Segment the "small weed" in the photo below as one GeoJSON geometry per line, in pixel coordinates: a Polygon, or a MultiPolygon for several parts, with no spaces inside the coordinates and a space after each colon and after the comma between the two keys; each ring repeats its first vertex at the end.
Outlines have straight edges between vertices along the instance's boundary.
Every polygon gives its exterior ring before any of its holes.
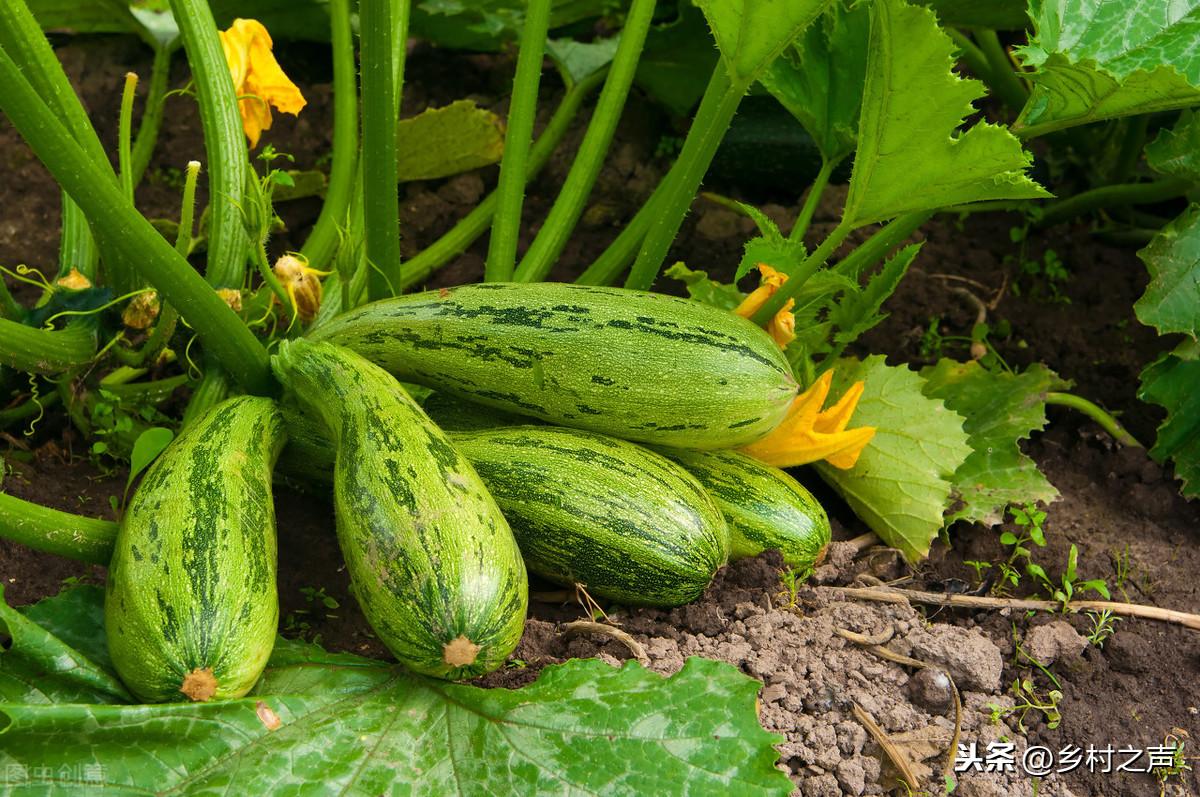
{"type": "Polygon", "coordinates": [[[1115,624],[1121,619],[1113,615],[1111,610],[1106,609],[1098,613],[1092,612],[1087,613],[1091,623],[1091,630],[1086,638],[1089,643],[1098,648],[1102,648],[1104,644],[1115,632],[1115,624]]]}
{"type": "Polygon", "coordinates": [[[1016,256],[1007,256],[1004,261],[1018,265],[1016,278],[1012,281],[1011,290],[1014,295],[1021,296],[1023,292],[1031,298],[1060,303],[1070,303],[1070,298],[1063,294],[1062,288],[1072,279],[1072,274],[1054,249],[1046,249],[1040,259],[1031,258],[1027,254],[1029,229],[1032,222],[1032,217],[1024,225],[1010,228],[1010,239],[1020,247],[1016,256]]]}
{"type": "Polygon", "coordinates": [[[336,609],[340,608],[340,603],[332,597],[326,594],[324,588],[302,587],[300,591],[309,603],[319,603],[327,609],[336,609]]]}
{"type": "Polygon", "coordinates": [[[787,597],[787,608],[795,608],[797,604],[799,587],[804,584],[812,573],[811,567],[799,570],[789,567],[780,572],[780,581],[784,588],[781,594],[787,597]]]}
{"type": "Polygon", "coordinates": [[[340,603],[334,598],[326,593],[324,587],[301,587],[300,591],[306,601],[312,608],[298,609],[284,617],[284,632],[321,645],[321,634],[312,634],[313,624],[323,623],[330,619],[337,619],[338,615],[330,611],[340,608],[340,603]]]}
{"type": "Polygon", "coordinates": [[[1021,576],[1018,567],[1023,563],[1024,573],[1035,580],[1051,599],[1061,603],[1065,612],[1067,604],[1076,596],[1091,591],[1109,600],[1110,594],[1104,579],[1079,580],[1077,571],[1078,549],[1075,543],[1071,545],[1065,570],[1057,583],[1051,579],[1042,566],[1033,561],[1031,544],[1045,548],[1046,542],[1043,525],[1047,514],[1031,504],[1009,510],[1018,529],[1017,533],[1007,531],[1001,534],[1001,544],[1012,546],[1007,562],[997,564],[1000,576],[992,592],[999,594],[1020,584],[1021,576]]]}
{"type": "Polygon", "coordinates": [[[1114,588],[1122,597],[1125,602],[1129,602],[1129,597],[1126,587],[1130,577],[1130,559],[1129,546],[1127,543],[1119,553],[1110,553],[1110,557],[1112,561],[1115,573],[1115,579],[1114,588]]]}
{"type": "Polygon", "coordinates": [[[964,564],[973,568],[975,575],[974,581],[977,585],[983,583],[984,573],[992,567],[992,563],[984,561],[970,560],[965,560],[964,564]]]}
{"type": "Polygon", "coordinates": [[[939,329],[942,321],[941,317],[931,317],[928,325],[919,342],[919,355],[926,359],[936,359],[942,356],[945,340],[939,329]]]}
{"type": "Polygon", "coordinates": [[[1192,767],[1187,763],[1187,758],[1184,751],[1186,742],[1186,732],[1176,728],[1177,733],[1168,734],[1164,740],[1163,748],[1170,751],[1170,762],[1165,766],[1153,766],[1152,770],[1158,780],[1160,797],[1164,797],[1169,778],[1175,777],[1181,780],[1184,772],[1191,771],[1192,767]]]}
{"type": "Polygon", "coordinates": [[[1015,705],[1009,709],[994,703],[987,704],[990,714],[990,719],[993,724],[998,724],[1002,718],[1016,716],[1019,730],[1023,733],[1028,732],[1024,723],[1029,711],[1039,711],[1044,715],[1047,729],[1054,729],[1061,723],[1062,715],[1058,704],[1063,699],[1063,693],[1057,689],[1051,689],[1043,695],[1039,693],[1031,678],[1019,678],[1014,680],[1010,691],[1016,699],[1015,705]]]}

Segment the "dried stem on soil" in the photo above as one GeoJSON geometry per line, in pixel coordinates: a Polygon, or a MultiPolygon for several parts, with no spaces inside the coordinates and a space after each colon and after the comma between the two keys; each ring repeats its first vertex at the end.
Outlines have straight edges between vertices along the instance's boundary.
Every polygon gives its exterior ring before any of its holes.
{"type": "Polygon", "coordinates": [[[1118,602],[1091,600],[1072,601],[1065,603],[1049,600],[1019,599],[934,593],[912,590],[887,588],[821,587],[820,589],[856,599],[895,603],[911,602],[967,608],[996,609],[1007,608],[1070,612],[1075,613],[1082,611],[1109,611],[1114,614],[1161,621],[1180,625],[1200,632],[1200,615],[1152,606],[1118,602]]]}
{"type": "Polygon", "coordinates": [[[563,629],[563,634],[566,638],[586,633],[603,635],[616,640],[625,645],[640,663],[645,666],[649,666],[650,660],[643,645],[628,633],[612,625],[590,621],[575,621],[564,624],[563,629]]]}

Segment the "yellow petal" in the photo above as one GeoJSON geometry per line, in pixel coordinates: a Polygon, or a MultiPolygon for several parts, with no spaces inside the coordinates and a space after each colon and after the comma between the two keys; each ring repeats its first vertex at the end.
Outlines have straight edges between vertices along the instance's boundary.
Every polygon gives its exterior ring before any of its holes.
{"type": "Polygon", "coordinates": [[[777,467],[792,467],[824,459],[835,467],[846,469],[855,465],[861,452],[874,436],[876,430],[872,427],[845,429],[863,391],[863,383],[859,382],[848,390],[833,406],[824,411],[820,409],[831,387],[833,375],[832,371],[826,371],[805,392],[796,397],[784,421],[765,437],[742,449],[747,454],[777,467]]]}
{"type": "Polygon", "coordinates": [[[252,148],[257,145],[262,132],[272,125],[271,104],[284,113],[298,114],[306,102],[299,90],[285,75],[272,53],[272,41],[268,32],[260,22],[250,19],[236,19],[228,30],[220,32],[220,38],[239,102],[239,111],[243,121],[243,128],[252,148]]]}
{"type": "Polygon", "coordinates": [[[761,308],[774,292],[768,285],[762,284],[746,296],[740,304],[734,309],[734,313],[745,318],[750,318],[761,308]]]}
{"type": "Polygon", "coordinates": [[[788,300],[784,307],[776,314],[768,324],[766,330],[782,350],[795,338],[795,318],[792,310],[795,304],[794,300],[788,300]]]}

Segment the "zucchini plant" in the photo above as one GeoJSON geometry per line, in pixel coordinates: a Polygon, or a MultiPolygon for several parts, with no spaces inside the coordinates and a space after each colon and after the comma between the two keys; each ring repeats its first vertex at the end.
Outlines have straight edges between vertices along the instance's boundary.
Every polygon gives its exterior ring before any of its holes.
{"type": "MultiPolygon", "coordinates": [[[[282,14],[274,3],[172,0],[160,9],[101,3],[85,29],[135,32],[155,50],[142,124],[133,132],[134,77],[125,81],[114,167],[41,28],[73,24],[59,3],[13,0],[0,6],[0,109],[65,192],[59,270],[27,302],[0,281],[0,427],[23,423],[60,401],[71,424],[95,439],[100,391],[122,391],[158,408],[180,393],[179,436],[149,469],[117,524],[51,511],[0,493],[0,535],[45,551],[110,565],[105,646],[64,626],[64,614],[96,612],[95,594],[66,595],[31,617],[3,609],[17,655],[0,658],[0,712],[9,720],[4,755],[39,766],[60,723],[94,722],[104,738],[77,755],[108,753],[126,723],[209,721],[255,743],[219,740],[224,769],[152,748],[181,789],[245,770],[245,788],[280,788],[305,774],[279,768],[299,750],[361,794],[399,788],[395,769],[312,744],[333,693],[362,711],[332,729],[348,745],[376,732],[390,755],[443,774],[468,759],[482,791],[538,791],[548,773],[521,763],[497,776],[469,754],[508,748],[488,735],[522,700],[444,683],[502,667],[519,640],[529,594],[525,568],[621,602],[673,605],[696,598],[725,560],[779,547],[796,570],[817,565],[829,540],[829,518],[783,469],[809,464],[884,541],[915,562],[952,521],[997,521],[1008,507],[1057,495],[1017,444],[1045,422],[1044,403],[1066,385],[1041,366],[1019,373],[945,360],[921,372],[846,352],[883,317],[882,308],[921,251],[911,238],[934,213],[1017,205],[1045,225],[1086,211],[1179,197],[1195,183],[1198,122],[1186,112],[1164,125],[1145,155],[1162,179],[1130,182],[1151,122],[1200,102],[1200,76],[1187,40],[1195,15],[1170,16],[1151,0],[1030,0],[1033,33],[1013,61],[993,27],[1025,22],[1005,6],[895,0],[528,1],[453,7],[417,0],[304,1],[282,14]],[[282,441],[281,405],[301,463],[331,479],[340,543],[364,615],[405,669],[278,642],[269,475],[282,441]],[[758,225],[729,284],[666,260],[688,210],[748,92],[767,93],[806,130],[819,156],[804,201],[786,233],[757,208],[735,204],[758,225]],[[669,170],[605,250],[568,284],[543,282],[562,267],[634,86],[691,119],[669,170]],[[309,190],[269,138],[272,112],[301,113],[305,101],[271,56],[272,34],[313,35],[329,39],[334,87],[333,151],[320,214],[298,252],[275,252],[276,203],[309,190]],[[449,46],[517,50],[505,125],[462,105],[400,122],[408,40],[414,33],[449,46]],[[153,225],[134,203],[162,120],[172,56],[182,48],[203,127],[205,152],[189,154],[177,223],[153,225]],[[398,179],[500,161],[496,189],[425,250],[402,259],[398,179]],[[1084,150],[1100,134],[1115,138],[1124,154],[1110,184],[1050,203],[1023,143],[1041,136],[1084,150]],[[522,248],[524,192],[594,92],[600,91],[557,198],[522,248]],[[409,294],[488,232],[483,284],[409,294]],[[434,152],[414,166],[413,147],[447,125],[476,125],[472,153],[434,152]],[[34,707],[21,678],[50,659],[79,664],[54,673],[53,701],[91,705],[34,707]],[[421,722],[441,710],[448,733],[474,734],[458,756],[430,752],[421,722]],[[814,212],[849,163],[848,187],[835,225],[815,237],[814,212]],[[547,57],[561,77],[563,96],[538,137],[533,136],[547,57]],[[184,711],[126,704],[182,696],[234,699],[184,711]],[[972,117],[988,90],[1017,115],[1006,124],[972,117]],[[1119,13],[1140,20],[1119,43],[1093,36],[1119,13]],[[432,407],[459,400],[443,426],[472,415],[475,429],[445,434],[432,407]],[[428,413],[397,379],[436,391],[428,413]],[[570,39],[580,21],[620,35],[570,39]],[[208,181],[208,207],[195,213],[200,174],[208,181]],[[690,300],[650,291],[683,282],[690,300]],[[754,271],[760,284],[747,293],[735,285],[754,271]],[[954,71],[960,59],[980,81],[954,71]]],[[[1158,230],[1143,254],[1153,278],[1138,316],[1186,342],[1145,371],[1142,395],[1172,410],[1152,453],[1175,458],[1188,486],[1197,458],[1195,208],[1158,230]]],[[[694,672],[712,676],[711,690],[744,697],[745,683],[702,662],[661,684],[634,666],[611,674],[585,664],[551,672],[525,693],[539,716],[552,718],[574,694],[594,738],[623,738],[614,693],[644,690],[673,710],[694,672]]],[[[651,766],[636,767],[650,788],[669,772],[703,792],[735,778],[786,793],[767,736],[743,730],[707,743],[724,769],[681,760],[667,735],[651,766]]],[[[153,413],[105,436],[105,452],[150,451],[165,438],[153,413]]],[[[606,757],[604,767],[559,781],[607,785],[631,774],[606,757]]],[[[162,786],[126,751],[116,783],[162,786]]],[[[434,794],[449,781],[433,775],[421,787],[434,794]]]]}

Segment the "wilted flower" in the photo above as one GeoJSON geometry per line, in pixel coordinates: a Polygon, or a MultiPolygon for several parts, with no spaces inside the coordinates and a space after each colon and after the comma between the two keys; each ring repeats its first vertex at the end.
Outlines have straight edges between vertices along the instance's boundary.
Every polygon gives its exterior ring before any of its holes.
{"type": "Polygon", "coordinates": [[[282,112],[297,115],[307,103],[295,84],[285,75],[272,53],[272,40],[265,27],[255,19],[235,19],[231,27],[219,33],[221,42],[239,101],[239,110],[242,117],[244,131],[252,148],[257,146],[262,131],[269,129],[272,123],[271,105],[282,112]]]}
{"type": "Polygon", "coordinates": [[[160,304],[157,293],[153,291],[145,291],[136,295],[126,306],[122,313],[122,321],[126,327],[136,330],[144,330],[151,327],[160,314],[160,304]]]}
{"type": "Polygon", "coordinates": [[[315,317],[320,307],[322,296],[322,284],[319,278],[330,273],[319,271],[308,266],[307,261],[293,255],[284,255],[278,259],[273,267],[273,272],[291,300],[294,313],[298,316],[301,321],[307,323],[315,317]]]}
{"type": "Polygon", "coordinates": [[[72,290],[84,290],[92,287],[92,282],[76,268],[71,268],[67,274],[57,279],[55,285],[72,290]]]}
{"type": "MultiPolygon", "coordinates": [[[[748,295],[733,312],[747,318],[752,317],[787,280],[788,276],[764,263],[758,263],[757,267],[760,273],[760,285],[748,295]]],[[[790,299],[766,325],[766,330],[781,348],[785,348],[795,337],[795,318],[792,312],[795,303],[794,299],[790,299]]]]}

